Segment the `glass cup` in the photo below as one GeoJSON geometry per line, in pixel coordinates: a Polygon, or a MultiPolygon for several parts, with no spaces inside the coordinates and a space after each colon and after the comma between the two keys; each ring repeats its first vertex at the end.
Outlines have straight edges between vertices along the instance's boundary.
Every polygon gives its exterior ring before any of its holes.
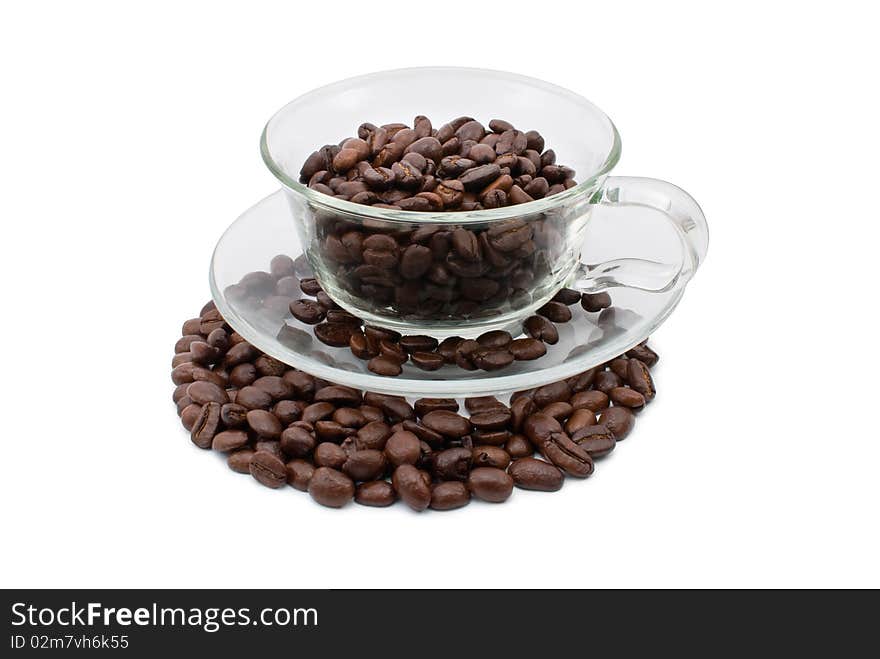
{"type": "Polygon", "coordinates": [[[267,122],[260,144],[265,163],[281,182],[302,246],[320,284],[337,304],[369,323],[411,334],[468,334],[511,326],[547,303],[560,288],[568,285],[588,293],[623,285],[659,292],[692,275],[707,250],[708,234],[704,216],[692,198],[671,184],[651,179],[607,177],[620,158],[621,141],[613,123],[601,110],[579,95],[540,80],[502,72],[463,68],[419,68],[382,72],[345,80],[311,91],[283,107],[267,122]],[[486,125],[492,118],[505,119],[521,131],[538,130],[560,163],[575,170],[576,184],[556,194],[518,205],[469,211],[425,212],[373,207],[315,191],[299,181],[301,166],[315,149],[355,136],[359,124],[411,123],[418,114],[431,118],[435,128],[466,113],[486,125]],[[597,265],[579,262],[591,213],[596,204],[642,205],[681,231],[681,255],[674,263],[659,263],[638,258],[638,236],[634,236],[633,251],[597,265]]]}

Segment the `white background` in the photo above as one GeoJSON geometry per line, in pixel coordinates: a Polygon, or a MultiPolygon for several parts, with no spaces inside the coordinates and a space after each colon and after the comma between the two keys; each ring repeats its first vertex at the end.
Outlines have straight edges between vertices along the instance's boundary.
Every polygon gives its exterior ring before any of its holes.
{"type": "Polygon", "coordinates": [[[876,338],[878,218],[877,22],[864,3],[542,3],[193,3],[82,3],[6,3],[0,11],[0,210],[2,214],[2,530],[0,585],[126,587],[880,586],[877,512],[880,435],[877,431],[878,351],[876,338]],[[237,214],[278,187],[258,156],[258,137],[265,119],[288,100],[323,83],[374,70],[429,64],[468,65],[511,70],[559,83],[590,98],[612,117],[623,135],[624,155],[615,173],[658,177],[680,184],[699,200],[711,225],[710,253],[676,313],[657,333],[659,396],[624,444],[585,482],[570,482],[556,495],[516,492],[506,505],[473,504],[456,513],[415,515],[404,508],[328,510],[291,488],[274,492],[228,470],[221,459],[192,447],[173,410],[168,364],[180,327],[208,298],[206,272],[213,243],[237,214]]]}

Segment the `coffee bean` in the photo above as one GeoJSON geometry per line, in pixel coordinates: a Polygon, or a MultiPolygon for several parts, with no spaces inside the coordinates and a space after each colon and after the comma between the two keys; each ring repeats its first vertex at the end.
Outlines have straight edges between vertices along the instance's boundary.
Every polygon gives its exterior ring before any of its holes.
{"type": "Polygon", "coordinates": [[[642,408],[645,404],[645,399],[643,395],[633,389],[625,387],[615,387],[609,391],[609,397],[615,405],[633,409],[638,408],[642,408]]]}
{"type": "Polygon", "coordinates": [[[326,314],[326,310],[322,305],[312,300],[304,299],[300,299],[290,303],[290,311],[296,319],[307,324],[314,325],[324,320],[326,314]]]}
{"type": "Polygon", "coordinates": [[[553,464],[530,457],[522,457],[511,464],[508,471],[516,486],[524,489],[549,492],[556,491],[562,488],[564,481],[564,473],[553,464]]]}
{"type": "MultiPolygon", "coordinates": [[[[648,366],[643,362],[637,358],[632,358],[628,360],[627,375],[627,379],[632,389],[640,393],[647,402],[655,398],[656,392],[648,366]]],[[[631,404],[627,406],[633,407],[631,404]]]]}
{"type": "Polygon", "coordinates": [[[357,331],[357,327],[347,323],[320,323],[314,327],[315,336],[324,344],[334,347],[344,347],[348,346],[352,335],[357,331]]]}
{"type": "Polygon", "coordinates": [[[187,394],[193,402],[198,404],[203,405],[209,402],[215,402],[222,405],[227,403],[229,399],[225,390],[219,386],[210,382],[201,381],[194,382],[187,387],[187,394]]]}
{"type": "Polygon", "coordinates": [[[562,323],[567,322],[572,319],[572,314],[568,306],[560,302],[550,301],[538,310],[537,313],[551,321],[557,323],[562,323]]]}
{"type": "Polygon", "coordinates": [[[609,367],[623,382],[627,381],[628,360],[623,358],[616,358],[610,362],[609,367]]]}
{"type": "Polygon", "coordinates": [[[658,354],[645,344],[640,344],[625,353],[631,359],[636,359],[645,364],[648,368],[652,368],[659,360],[658,354]]]}
{"type": "Polygon", "coordinates": [[[517,361],[524,361],[537,359],[545,355],[547,351],[545,344],[540,340],[533,338],[521,338],[511,342],[507,349],[517,361]]]}
{"type": "Polygon", "coordinates": [[[504,502],[511,494],[514,483],[513,478],[501,469],[489,467],[479,467],[472,470],[468,476],[467,487],[473,495],[485,501],[496,503],[504,502]]]}
{"type": "Polygon", "coordinates": [[[396,467],[404,464],[415,465],[420,456],[419,438],[413,433],[406,431],[399,431],[390,436],[384,446],[384,453],[388,461],[391,465],[396,467]]]}
{"type": "Polygon", "coordinates": [[[431,491],[430,486],[416,467],[410,464],[402,464],[394,470],[392,478],[392,485],[398,496],[409,506],[414,510],[421,511],[429,506],[431,499],[431,491]]]}
{"type": "Polygon", "coordinates": [[[202,406],[198,416],[194,421],[191,432],[191,439],[194,444],[200,448],[210,448],[214,438],[219,431],[221,422],[220,416],[221,406],[218,402],[209,402],[202,406]]]}
{"type": "Polygon", "coordinates": [[[308,483],[308,492],[315,501],[325,506],[339,508],[351,501],[355,493],[355,485],[350,478],[338,470],[327,467],[319,467],[313,474],[308,483]]]}
{"type": "Polygon", "coordinates": [[[180,411],[181,423],[186,430],[192,432],[193,429],[202,412],[202,406],[190,402],[187,400],[182,399],[181,404],[186,403],[180,411]]]}
{"type": "Polygon", "coordinates": [[[276,416],[267,410],[258,409],[256,410],[250,410],[247,414],[247,420],[249,427],[261,437],[268,439],[277,439],[281,436],[282,428],[281,424],[276,416]]]}
{"type": "Polygon", "coordinates": [[[318,402],[307,406],[303,411],[301,419],[306,423],[313,424],[318,421],[327,419],[335,412],[335,406],[328,402],[318,402]]]}
{"type": "Polygon", "coordinates": [[[430,507],[435,510],[441,511],[446,510],[450,510],[462,507],[470,502],[470,493],[465,484],[461,482],[453,481],[448,481],[435,484],[431,491],[431,496],[430,507]]]}
{"type": "Polygon", "coordinates": [[[510,422],[512,418],[511,412],[502,407],[501,408],[491,409],[472,414],[469,420],[472,426],[481,431],[488,431],[504,429],[510,422]]]}
{"type": "Polygon", "coordinates": [[[317,467],[329,467],[333,469],[341,469],[343,465],[347,460],[348,456],[344,450],[336,443],[326,441],[317,444],[314,450],[314,462],[317,467]]]}
{"type": "Polygon", "coordinates": [[[303,293],[307,295],[313,296],[322,290],[320,285],[315,278],[305,278],[300,281],[300,287],[303,293]]]}
{"type": "Polygon", "coordinates": [[[548,344],[553,345],[557,343],[559,339],[559,335],[555,326],[547,319],[537,315],[531,316],[524,321],[523,328],[526,334],[532,338],[540,340],[548,344]]]}
{"type": "Polygon", "coordinates": [[[609,394],[612,389],[623,385],[621,378],[611,371],[604,371],[596,374],[594,381],[594,388],[602,393],[609,394]]]}
{"type": "Polygon", "coordinates": [[[609,294],[605,292],[594,294],[585,293],[582,295],[581,304],[583,309],[589,312],[597,312],[602,310],[611,306],[612,302],[609,294]]]}
{"type": "Polygon", "coordinates": [[[447,481],[452,480],[465,481],[471,468],[472,458],[472,451],[466,448],[450,448],[433,454],[433,470],[437,477],[447,481]]]}
{"type": "Polygon", "coordinates": [[[414,408],[416,413],[420,418],[425,416],[428,413],[435,410],[445,410],[453,412],[458,412],[459,406],[455,399],[447,398],[422,398],[415,401],[414,408]]]}
{"type": "Polygon", "coordinates": [[[304,457],[310,454],[314,449],[317,443],[315,436],[304,428],[292,425],[284,430],[280,436],[280,445],[283,452],[287,455],[293,457],[304,457]]]}
{"type": "Polygon", "coordinates": [[[561,422],[565,421],[573,412],[573,408],[569,403],[562,401],[558,401],[549,404],[541,409],[541,413],[545,414],[554,418],[561,422]]]}
{"type": "Polygon", "coordinates": [[[571,476],[583,478],[592,474],[594,468],[592,460],[589,454],[570,439],[564,432],[554,432],[540,445],[539,450],[544,457],[571,476]]]}
{"type": "Polygon", "coordinates": [[[597,458],[605,456],[615,448],[616,442],[614,435],[604,424],[597,424],[582,427],[572,434],[572,440],[587,452],[593,458],[597,458]]]}
{"type": "Polygon", "coordinates": [[[383,452],[378,450],[361,450],[349,455],[342,465],[342,471],[355,481],[369,481],[379,478],[384,474],[387,464],[387,460],[383,452]]]}
{"type": "Polygon", "coordinates": [[[632,411],[624,407],[614,407],[602,411],[599,415],[598,419],[598,423],[606,426],[608,430],[612,433],[616,441],[622,441],[629,435],[634,425],[635,419],[632,411]]]}
{"type": "Polygon", "coordinates": [[[362,505],[377,507],[384,507],[392,505],[395,502],[396,498],[392,485],[386,481],[382,480],[377,480],[373,481],[365,482],[357,486],[354,501],[362,505]]]}
{"type": "Polygon", "coordinates": [[[287,479],[288,484],[300,491],[307,491],[310,481],[316,470],[313,464],[305,460],[299,459],[295,459],[286,463],[287,479]]]}
{"type": "Polygon", "coordinates": [[[251,474],[257,481],[266,486],[272,488],[277,488],[281,487],[287,483],[287,469],[285,463],[275,456],[268,452],[262,451],[257,451],[251,458],[249,465],[249,469],[251,474]]]}
{"type": "Polygon", "coordinates": [[[250,473],[250,463],[255,453],[251,448],[243,448],[230,453],[227,458],[227,464],[229,468],[237,473],[248,474],[250,473]]]}
{"type": "Polygon", "coordinates": [[[368,369],[378,375],[387,376],[397,376],[402,372],[401,363],[398,359],[392,358],[385,355],[379,355],[369,360],[368,365],[368,369]]]}
{"type": "Polygon", "coordinates": [[[425,415],[421,420],[423,425],[447,437],[458,439],[470,433],[471,431],[471,425],[470,421],[454,412],[446,410],[434,410],[425,415]]]}
{"type": "Polygon", "coordinates": [[[570,403],[575,410],[583,408],[596,412],[603,410],[609,406],[609,398],[607,394],[601,391],[594,390],[584,391],[574,394],[570,400],[570,403]]]}
{"type": "Polygon", "coordinates": [[[585,408],[579,408],[571,412],[564,427],[566,433],[572,436],[576,432],[582,428],[596,424],[596,415],[592,410],[585,408]]]}
{"type": "Polygon", "coordinates": [[[439,369],[444,365],[445,361],[443,357],[437,353],[427,352],[414,352],[411,356],[411,360],[413,364],[422,370],[429,371],[434,371],[439,369]]]}
{"type": "Polygon", "coordinates": [[[226,430],[216,434],[212,441],[211,447],[215,450],[223,452],[227,452],[242,448],[248,444],[248,436],[247,432],[240,430],[226,430]]]}
{"type": "Polygon", "coordinates": [[[511,456],[503,449],[497,446],[480,446],[472,449],[473,460],[473,464],[478,467],[492,467],[506,470],[511,461],[511,456]]]}
{"type": "Polygon", "coordinates": [[[530,456],[534,453],[534,448],[528,440],[523,435],[515,434],[510,437],[504,446],[505,451],[514,459],[530,456]]]}
{"type": "Polygon", "coordinates": [[[570,386],[567,381],[558,381],[541,387],[535,390],[533,397],[535,405],[539,408],[545,407],[551,403],[558,402],[567,402],[571,395],[570,386]]]}
{"type": "Polygon", "coordinates": [[[512,340],[510,333],[502,330],[496,330],[494,331],[487,332],[477,337],[477,342],[482,346],[489,348],[506,348],[511,344],[512,340]]]}

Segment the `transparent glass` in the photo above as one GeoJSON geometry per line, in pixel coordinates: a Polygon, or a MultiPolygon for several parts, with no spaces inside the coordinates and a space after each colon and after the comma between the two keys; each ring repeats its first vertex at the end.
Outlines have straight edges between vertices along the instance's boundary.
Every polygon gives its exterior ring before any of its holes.
{"type": "Polygon", "coordinates": [[[612,121],[589,101],[569,91],[535,79],[493,71],[451,68],[394,70],[351,79],[317,89],[289,103],[267,123],[262,140],[262,154],[267,165],[283,184],[301,244],[323,288],[337,303],[371,323],[409,332],[451,333],[504,324],[527,315],[548,301],[575,271],[592,202],[599,198],[605,177],[620,157],[620,141],[612,121]],[[418,113],[430,117],[436,127],[466,113],[487,125],[492,118],[503,118],[523,130],[537,130],[545,138],[545,148],[555,149],[559,163],[575,169],[577,185],[556,195],[517,206],[467,212],[416,212],[385,209],[350,203],[312,190],[298,182],[300,169],[307,156],[323,144],[335,144],[355,134],[360,123],[411,122],[418,113]],[[333,247],[346,232],[356,231],[362,239],[378,233],[393,235],[402,248],[435,231],[451,231],[461,226],[480,236],[488,232],[524,228],[530,238],[518,252],[472,263],[460,262],[451,253],[441,257],[444,270],[453,276],[446,282],[404,279],[395,268],[385,270],[355,262],[342,262],[333,247]]]}

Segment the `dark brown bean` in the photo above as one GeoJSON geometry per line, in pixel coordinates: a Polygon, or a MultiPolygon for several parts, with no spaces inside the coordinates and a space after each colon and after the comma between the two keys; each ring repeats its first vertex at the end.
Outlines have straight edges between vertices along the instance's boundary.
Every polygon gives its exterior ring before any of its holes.
{"type": "Polygon", "coordinates": [[[355,491],[355,485],[350,478],[338,470],[326,467],[318,467],[310,478],[308,484],[308,492],[315,501],[325,506],[339,508],[353,499],[355,491]]]}
{"type": "Polygon", "coordinates": [[[524,489],[549,492],[556,491],[562,488],[564,481],[564,475],[562,471],[550,463],[530,457],[523,457],[513,462],[510,466],[508,471],[516,486],[524,489]]]}
{"type": "Polygon", "coordinates": [[[472,470],[468,476],[467,487],[473,495],[485,501],[496,503],[505,502],[512,492],[514,482],[512,477],[503,470],[491,467],[479,467],[472,470]]]}
{"type": "Polygon", "coordinates": [[[249,469],[251,474],[257,481],[266,486],[272,488],[277,488],[281,487],[287,483],[287,471],[285,463],[271,453],[264,451],[257,451],[251,458],[249,465],[249,469]]]}
{"type": "Polygon", "coordinates": [[[393,488],[391,484],[384,480],[376,480],[374,481],[364,482],[357,486],[354,501],[362,505],[377,507],[386,507],[391,505],[396,501],[396,496],[393,488]]]}
{"type": "Polygon", "coordinates": [[[461,482],[454,481],[440,482],[432,487],[430,507],[435,510],[439,511],[456,509],[465,506],[470,500],[470,493],[465,484],[461,482]]]}
{"type": "Polygon", "coordinates": [[[606,426],[612,433],[616,441],[622,441],[628,436],[634,426],[635,418],[631,410],[624,407],[613,407],[602,411],[599,415],[598,419],[598,423],[606,426]]]}
{"type": "Polygon", "coordinates": [[[392,485],[398,496],[411,508],[416,511],[421,511],[429,506],[431,499],[431,489],[420,471],[414,466],[410,464],[402,464],[394,470],[392,478],[392,485]]]}

